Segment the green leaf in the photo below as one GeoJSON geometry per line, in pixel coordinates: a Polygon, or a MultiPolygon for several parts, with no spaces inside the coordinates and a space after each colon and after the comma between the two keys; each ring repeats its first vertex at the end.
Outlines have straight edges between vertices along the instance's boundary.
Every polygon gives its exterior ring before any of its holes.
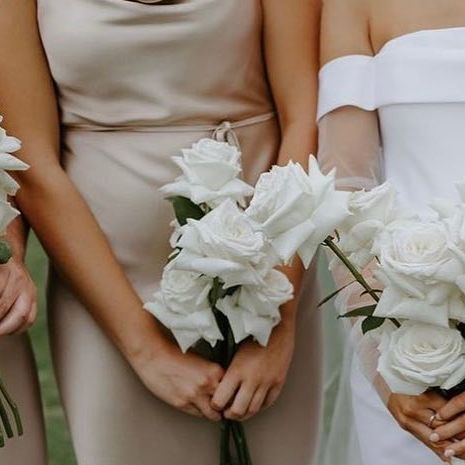
{"type": "Polygon", "coordinates": [[[5,264],[9,261],[12,256],[12,249],[10,243],[6,240],[0,240],[0,264],[5,264]]]}
{"type": "MultiPolygon", "coordinates": [[[[383,292],[383,290],[377,289],[372,289],[372,292],[379,294],[382,294],[383,292]]],[[[360,295],[361,298],[362,296],[370,294],[367,290],[363,291],[360,295]]]]}
{"type": "Polygon", "coordinates": [[[232,296],[235,292],[239,290],[241,286],[237,285],[229,288],[222,288],[221,297],[222,298],[226,297],[227,296],[232,296]]]}
{"type": "Polygon", "coordinates": [[[362,334],[366,334],[370,331],[374,330],[382,326],[385,321],[385,319],[384,318],[369,316],[362,323],[362,334]]]}
{"type": "Polygon", "coordinates": [[[372,316],[375,310],[377,305],[373,303],[373,305],[366,306],[358,308],[347,313],[339,316],[338,318],[348,318],[365,316],[370,317],[372,316]]]}
{"type": "Polygon", "coordinates": [[[180,196],[167,198],[172,203],[175,213],[177,220],[181,226],[186,225],[188,219],[200,220],[205,214],[201,208],[197,205],[193,203],[190,199],[180,196]]]}
{"type": "Polygon", "coordinates": [[[356,282],[357,281],[351,281],[339,289],[333,292],[321,301],[318,305],[318,307],[321,307],[322,306],[331,300],[335,297],[342,291],[352,284],[356,282]]]}

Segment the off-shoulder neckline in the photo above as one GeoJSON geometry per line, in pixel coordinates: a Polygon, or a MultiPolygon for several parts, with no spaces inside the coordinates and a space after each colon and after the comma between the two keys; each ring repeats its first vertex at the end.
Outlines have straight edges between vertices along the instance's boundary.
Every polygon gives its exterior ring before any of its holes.
{"type": "Polygon", "coordinates": [[[415,31],[405,33],[394,37],[386,41],[374,55],[364,54],[352,54],[342,55],[327,62],[322,68],[323,69],[328,65],[338,60],[347,58],[352,57],[358,57],[375,58],[380,55],[387,50],[390,46],[416,36],[434,33],[440,33],[456,31],[465,31],[465,26],[458,26],[454,27],[448,27],[438,28],[422,29],[415,31]]]}

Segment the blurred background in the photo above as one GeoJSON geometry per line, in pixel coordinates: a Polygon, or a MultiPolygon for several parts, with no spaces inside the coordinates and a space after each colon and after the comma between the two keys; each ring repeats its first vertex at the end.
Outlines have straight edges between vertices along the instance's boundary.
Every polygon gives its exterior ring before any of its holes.
{"type": "Polygon", "coordinates": [[[49,465],[76,465],[68,431],[61,406],[51,364],[45,308],[45,287],[47,275],[47,262],[46,257],[40,245],[35,237],[31,236],[28,250],[27,263],[33,277],[37,284],[39,291],[39,304],[40,310],[38,320],[31,331],[31,335],[38,367],[45,413],[48,439],[49,455],[49,465]]]}

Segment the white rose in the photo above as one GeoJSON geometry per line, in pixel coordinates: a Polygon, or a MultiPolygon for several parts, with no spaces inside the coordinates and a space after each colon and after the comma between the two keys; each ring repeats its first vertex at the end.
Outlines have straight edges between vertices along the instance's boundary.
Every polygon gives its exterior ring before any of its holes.
{"type": "Polygon", "coordinates": [[[247,337],[252,336],[264,347],[268,344],[269,338],[273,329],[281,321],[280,306],[293,299],[293,287],[286,276],[282,273],[276,270],[271,270],[264,279],[264,285],[260,287],[254,286],[243,286],[234,294],[218,301],[217,308],[227,316],[234,335],[235,342],[238,343],[247,337]]]}
{"type": "Polygon", "coordinates": [[[249,284],[262,284],[265,267],[269,267],[266,250],[267,244],[266,239],[262,232],[256,230],[255,226],[233,201],[228,200],[199,220],[189,219],[187,225],[183,226],[182,235],[176,245],[181,251],[169,266],[179,269],[196,272],[213,278],[218,277],[225,283],[226,288],[238,285],[249,284]]]}
{"type": "Polygon", "coordinates": [[[194,273],[175,270],[165,269],[162,278],[160,291],[154,294],[153,301],[145,303],[144,308],[154,315],[164,326],[171,330],[184,353],[199,340],[204,339],[214,346],[218,340],[222,340],[222,336],[217,324],[209,303],[209,293],[212,288],[212,280],[204,276],[194,273]]]}
{"type": "Polygon", "coordinates": [[[449,234],[443,223],[407,220],[394,222],[386,227],[375,242],[374,251],[379,260],[379,269],[375,276],[386,286],[374,314],[374,316],[416,320],[447,327],[451,318],[465,321],[465,302],[456,282],[457,276],[464,274],[464,266],[450,250],[449,234]]]}
{"type": "MultiPolygon", "coordinates": [[[[360,191],[352,193],[349,200],[349,210],[351,214],[337,229],[340,238],[338,245],[352,263],[360,269],[365,268],[374,257],[372,251],[374,239],[385,226],[399,217],[399,211],[396,199],[397,193],[390,183],[385,183],[369,191],[360,191]]],[[[331,269],[335,264],[339,263],[338,259],[334,259],[331,263],[331,269]]]]}
{"type": "Polygon", "coordinates": [[[244,198],[253,195],[253,188],[238,178],[241,171],[241,154],[237,148],[227,143],[205,138],[194,144],[191,149],[183,149],[183,157],[173,157],[173,159],[181,169],[183,173],[176,181],[161,188],[162,192],[168,196],[180,196],[188,198],[194,203],[198,205],[205,203],[213,208],[217,206],[226,199],[232,199],[240,204],[244,204],[244,198]]]}
{"type": "MultiPolygon", "coordinates": [[[[17,151],[21,148],[21,142],[16,138],[8,135],[4,129],[0,127],[0,198],[6,200],[8,195],[15,195],[20,185],[5,171],[12,171],[27,170],[29,166],[11,154],[17,151]]],[[[0,123],[4,119],[0,117],[0,123]]]]}
{"type": "Polygon", "coordinates": [[[182,235],[183,228],[179,223],[177,220],[172,220],[174,221],[171,221],[170,225],[173,229],[173,231],[171,235],[169,241],[170,245],[174,250],[177,246],[177,244],[179,240],[182,235]]]}
{"type": "Polygon", "coordinates": [[[272,245],[278,255],[287,264],[297,252],[306,267],[308,267],[317,250],[320,243],[330,235],[349,214],[348,209],[349,193],[336,191],[334,171],[326,176],[322,175],[316,160],[312,155],[309,162],[309,175],[305,172],[301,165],[291,162],[285,167],[274,166],[270,172],[261,175],[255,189],[255,194],[246,213],[261,225],[264,232],[271,240],[272,245]]]}
{"type": "Polygon", "coordinates": [[[0,236],[4,236],[6,234],[8,226],[20,213],[17,209],[13,208],[11,204],[4,200],[0,199],[0,236]]]}
{"type": "Polygon", "coordinates": [[[378,363],[378,371],[386,382],[393,393],[409,395],[419,395],[433,387],[439,387],[443,389],[450,389],[456,386],[465,379],[465,342],[458,329],[445,328],[417,322],[405,322],[402,327],[390,333],[385,332],[379,347],[380,355],[378,363]]]}

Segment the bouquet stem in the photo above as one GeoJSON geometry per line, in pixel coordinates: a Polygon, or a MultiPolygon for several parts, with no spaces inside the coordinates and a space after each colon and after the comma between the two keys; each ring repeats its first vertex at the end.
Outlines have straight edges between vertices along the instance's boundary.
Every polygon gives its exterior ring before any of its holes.
{"type": "Polygon", "coordinates": [[[15,434],[10,420],[10,416],[7,410],[9,408],[13,417],[18,435],[21,436],[23,433],[23,428],[19,411],[17,406],[12,399],[7,390],[4,384],[0,378],[0,419],[2,426],[3,424],[3,430],[0,428],[0,448],[5,446],[5,438],[2,431],[4,430],[5,433],[8,438],[12,438],[15,434]]]}
{"type": "Polygon", "coordinates": [[[363,276],[351,262],[342,251],[334,242],[334,241],[330,236],[323,243],[340,259],[350,272],[355,279],[376,302],[379,302],[379,297],[375,291],[371,287],[363,276]]]}
{"type": "MultiPolygon", "coordinates": [[[[223,418],[221,428],[220,455],[220,465],[252,465],[252,463],[244,429],[241,423],[223,418]],[[232,454],[231,447],[234,443],[234,455],[232,454]]],[[[219,341],[213,350],[213,359],[225,369],[229,367],[237,350],[237,346],[227,317],[215,308],[218,299],[222,290],[221,284],[216,280],[212,291],[211,300],[218,326],[223,336],[223,341],[219,341]]]]}

